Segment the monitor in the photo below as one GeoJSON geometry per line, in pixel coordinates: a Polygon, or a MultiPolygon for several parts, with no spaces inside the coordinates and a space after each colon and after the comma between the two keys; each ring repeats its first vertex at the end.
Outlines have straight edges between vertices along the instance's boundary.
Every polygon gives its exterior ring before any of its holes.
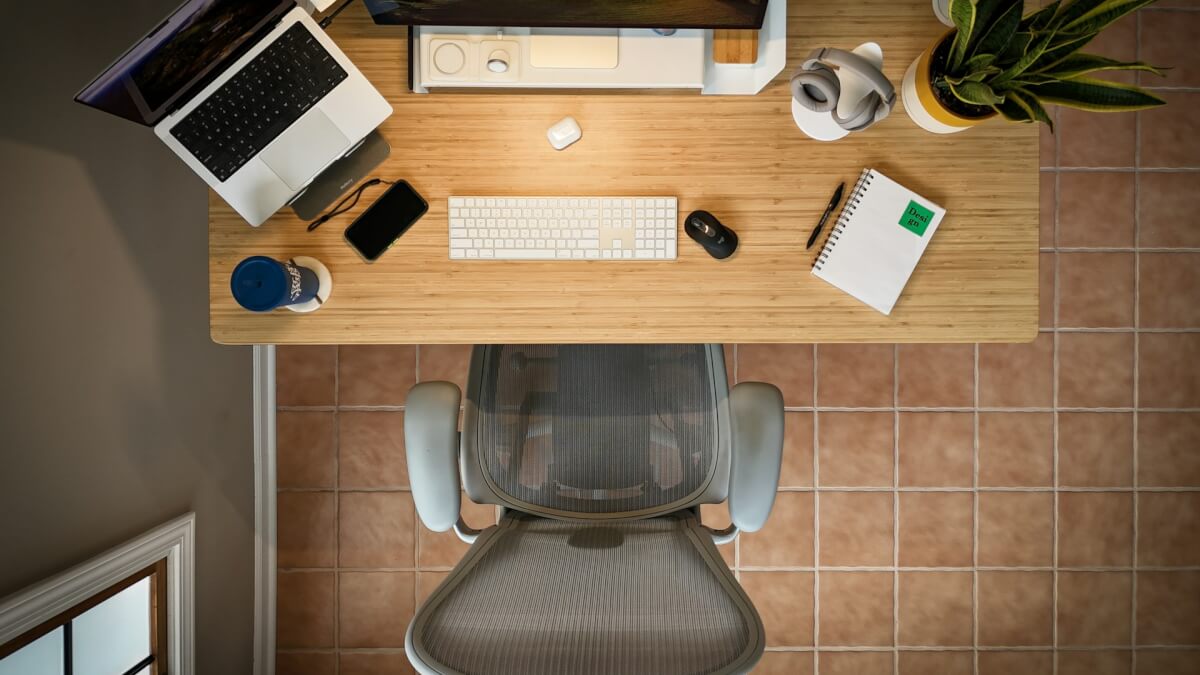
{"type": "Polygon", "coordinates": [[[142,124],[153,125],[167,115],[191,93],[199,90],[221,72],[220,66],[235,58],[255,42],[251,39],[273,25],[282,15],[295,6],[294,0],[186,0],[183,4],[76,95],[75,101],[142,124]]]}
{"type": "Polygon", "coordinates": [[[376,23],[385,24],[469,26],[640,28],[728,28],[761,29],[768,0],[364,0],[376,23]]]}

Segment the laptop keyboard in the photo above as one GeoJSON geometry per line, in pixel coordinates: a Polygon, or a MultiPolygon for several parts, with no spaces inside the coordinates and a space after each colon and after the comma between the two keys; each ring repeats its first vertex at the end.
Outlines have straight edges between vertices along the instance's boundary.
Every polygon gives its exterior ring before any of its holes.
{"type": "Polygon", "coordinates": [[[170,130],[171,134],[223,183],[348,76],[346,72],[303,24],[297,22],[170,130]]]}

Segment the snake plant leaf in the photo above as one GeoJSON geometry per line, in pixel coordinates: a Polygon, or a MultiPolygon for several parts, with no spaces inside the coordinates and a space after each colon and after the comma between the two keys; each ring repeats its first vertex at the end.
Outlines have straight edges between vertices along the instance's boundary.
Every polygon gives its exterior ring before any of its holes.
{"type": "Polygon", "coordinates": [[[995,54],[982,53],[971,57],[963,66],[963,70],[968,73],[972,73],[990,66],[996,61],[997,57],[995,54]]]}
{"type": "Polygon", "coordinates": [[[1064,40],[1052,40],[1050,45],[1046,49],[1027,70],[1046,71],[1088,44],[1095,37],[1095,33],[1087,35],[1077,36],[1064,40]]]}
{"type": "Polygon", "coordinates": [[[988,67],[975,71],[964,77],[961,81],[968,82],[982,82],[988,78],[1002,71],[1000,68],[995,66],[988,66],[988,67]]]}
{"type": "Polygon", "coordinates": [[[1150,4],[1157,0],[1106,0],[1097,6],[1077,17],[1059,24],[1059,29],[1065,32],[1081,34],[1096,33],[1122,17],[1134,11],[1150,4]]]}
{"type": "Polygon", "coordinates": [[[1046,124],[1053,133],[1054,125],[1053,120],[1035,95],[1030,94],[1027,90],[1020,89],[1009,93],[1014,101],[1028,109],[1032,115],[1034,121],[1040,122],[1046,124]]]}
{"type": "Polygon", "coordinates": [[[1059,9],[1061,4],[1061,0],[1056,1],[1029,15],[1023,18],[1020,23],[1020,31],[1026,32],[1043,30],[1049,26],[1052,20],[1059,9]]]}
{"type": "Polygon", "coordinates": [[[1054,18],[1054,14],[1058,11],[1058,6],[1061,2],[1052,2],[1050,4],[1033,13],[1026,17],[1021,19],[1021,31],[1041,30],[1050,24],[1050,19],[1054,18]]]}
{"type": "Polygon", "coordinates": [[[1033,65],[1043,54],[1054,37],[1054,33],[1052,32],[1035,39],[1026,53],[1011,66],[993,78],[993,86],[1001,86],[1010,80],[1014,79],[1033,65]]]}
{"type": "Polygon", "coordinates": [[[997,54],[1009,44],[1019,27],[1023,4],[1023,0],[1006,0],[1006,4],[998,7],[995,19],[979,25],[987,26],[977,40],[973,41],[970,50],[972,60],[975,55],[997,54]]]}
{"type": "Polygon", "coordinates": [[[1117,70],[1150,72],[1163,77],[1164,73],[1160,68],[1141,62],[1124,62],[1093,54],[1075,53],[1064,58],[1052,66],[1052,70],[1038,71],[1054,79],[1071,79],[1091,72],[1117,70]]]}
{"type": "Polygon", "coordinates": [[[1053,132],[1053,121],[1039,102],[1036,97],[1023,90],[1015,90],[1007,94],[1004,101],[992,107],[1007,119],[1020,122],[1041,122],[1047,124],[1053,132]]]}
{"type": "Polygon", "coordinates": [[[999,56],[999,61],[1010,64],[1016,60],[1027,51],[1029,46],[1033,39],[1033,32],[1018,31],[1012,38],[1004,50],[999,56]]]}
{"type": "Polygon", "coordinates": [[[1090,111],[1110,112],[1140,110],[1165,104],[1165,101],[1135,86],[1089,78],[1080,77],[1074,79],[1029,86],[1026,91],[1042,101],[1090,111]]]}
{"type": "Polygon", "coordinates": [[[1004,98],[998,95],[986,83],[965,81],[957,85],[950,83],[949,87],[953,95],[960,100],[968,104],[984,106],[992,106],[1003,102],[1004,98]]]}
{"type": "Polygon", "coordinates": [[[1125,0],[1064,0],[1059,6],[1047,28],[1060,28],[1065,24],[1071,22],[1088,13],[1101,8],[1106,5],[1115,2],[1121,2],[1125,0]]]}
{"type": "Polygon", "coordinates": [[[956,28],[949,55],[947,72],[957,73],[966,56],[968,47],[977,17],[977,6],[978,0],[950,0],[950,16],[956,28]]]}
{"type": "Polygon", "coordinates": [[[1002,71],[1000,68],[995,66],[989,66],[984,68],[972,71],[964,76],[944,76],[944,80],[949,84],[959,85],[964,82],[981,82],[994,75],[1002,71]]]}
{"type": "Polygon", "coordinates": [[[1050,74],[1032,73],[1027,71],[1018,78],[1009,82],[1008,87],[1012,89],[1019,89],[1030,85],[1043,84],[1058,80],[1059,78],[1050,74]]]}
{"type": "Polygon", "coordinates": [[[979,44],[988,30],[993,27],[997,18],[1013,1],[1020,3],[1024,0],[976,0],[976,15],[974,29],[968,43],[967,50],[968,56],[977,52],[979,44]]]}

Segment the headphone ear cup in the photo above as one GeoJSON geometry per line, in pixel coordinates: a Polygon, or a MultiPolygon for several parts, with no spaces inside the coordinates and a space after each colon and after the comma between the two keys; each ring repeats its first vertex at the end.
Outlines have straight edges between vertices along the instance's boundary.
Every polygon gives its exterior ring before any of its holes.
{"type": "Polygon", "coordinates": [[[810,70],[802,69],[793,76],[791,80],[792,97],[803,107],[814,112],[829,112],[835,110],[840,96],[840,81],[832,70],[820,64],[810,70]]]}
{"type": "Polygon", "coordinates": [[[846,118],[842,118],[834,111],[834,121],[847,131],[859,131],[867,128],[875,123],[877,110],[881,106],[885,106],[880,95],[876,92],[872,91],[860,101],[855,108],[846,118]]]}

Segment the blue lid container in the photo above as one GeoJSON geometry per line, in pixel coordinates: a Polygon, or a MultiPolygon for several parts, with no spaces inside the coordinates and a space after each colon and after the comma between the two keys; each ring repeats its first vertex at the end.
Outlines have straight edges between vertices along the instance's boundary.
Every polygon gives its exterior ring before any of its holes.
{"type": "Polygon", "coordinates": [[[279,307],[306,303],[316,297],[319,286],[318,277],[313,271],[295,264],[290,261],[282,262],[266,256],[252,256],[241,261],[235,268],[231,276],[231,291],[236,301],[245,309],[256,312],[267,312],[279,307]]]}

